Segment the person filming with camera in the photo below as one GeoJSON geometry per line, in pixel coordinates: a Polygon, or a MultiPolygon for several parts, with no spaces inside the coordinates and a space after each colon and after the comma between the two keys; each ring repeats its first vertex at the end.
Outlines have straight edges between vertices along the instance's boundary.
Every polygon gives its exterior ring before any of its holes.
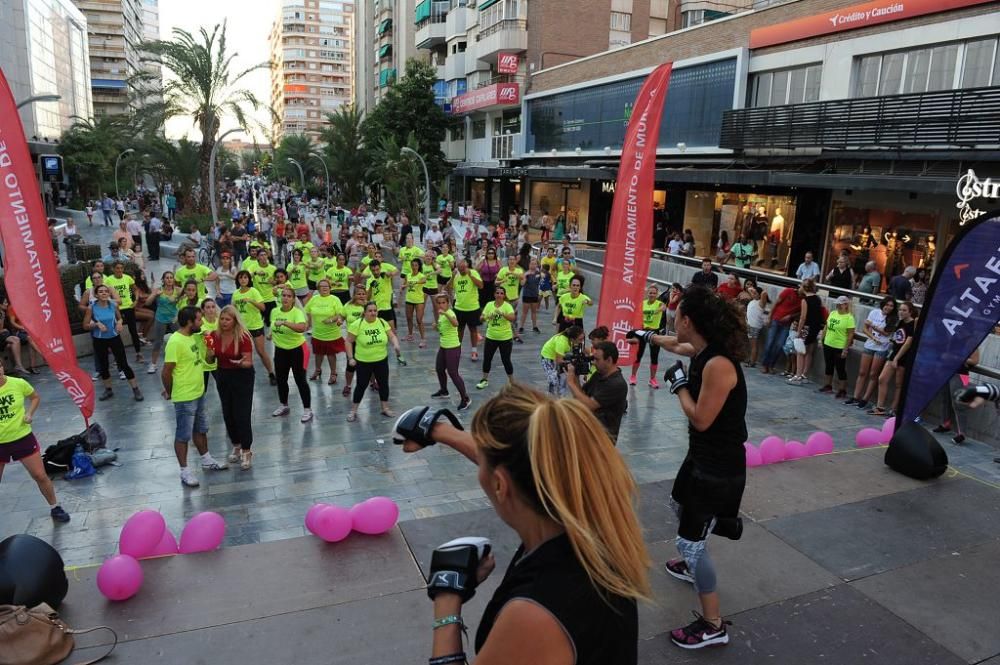
{"type": "Polygon", "coordinates": [[[567,387],[574,397],[591,410],[607,431],[613,443],[617,442],[621,421],[627,409],[628,386],[617,365],[619,353],[615,345],[607,340],[593,344],[591,357],[577,355],[564,357],[567,387]],[[579,377],[587,377],[590,361],[597,370],[580,386],[579,377]]]}
{"type": "MultiPolygon", "coordinates": [[[[576,400],[562,400],[513,382],[477,410],[468,433],[448,410],[419,406],[399,416],[392,440],[410,453],[438,443],[456,450],[479,466],[478,481],[499,518],[517,533],[521,543],[478,624],[474,642],[477,665],[528,663],[539,665],[637,665],[638,630],[637,601],[649,599],[648,558],[636,512],[636,486],[627,466],[592,413],[576,400]]],[[[496,566],[490,544],[486,538],[468,537],[448,541],[432,552],[427,592],[433,603],[433,620],[426,621],[432,637],[431,665],[467,662],[461,639],[466,626],[461,609],[496,566]]]]}

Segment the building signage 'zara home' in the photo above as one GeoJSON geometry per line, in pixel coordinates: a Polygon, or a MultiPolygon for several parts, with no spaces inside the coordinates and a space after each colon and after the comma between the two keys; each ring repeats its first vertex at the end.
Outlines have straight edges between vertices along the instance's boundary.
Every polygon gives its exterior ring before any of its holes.
{"type": "MultiPolygon", "coordinates": [[[[752,30],[750,36],[750,49],[756,49],[818,36],[866,27],[990,2],[992,0],[878,0],[776,24],[752,30]]],[[[775,10],[775,16],[780,15],[781,8],[775,10]]]]}

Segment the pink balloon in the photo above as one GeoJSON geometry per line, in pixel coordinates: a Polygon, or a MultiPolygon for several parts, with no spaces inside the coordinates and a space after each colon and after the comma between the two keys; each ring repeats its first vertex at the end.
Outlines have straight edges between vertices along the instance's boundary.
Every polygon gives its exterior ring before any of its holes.
{"type": "Polygon", "coordinates": [[[316,503],[307,512],[305,518],[305,526],[310,533],[316,534],[315,523],[316,515],[324,508],[330,506],[330,504],[322,503],[316,503]]]}
{"type": "Polygon", "coordinates": [[[788,441],[785,445],[785,460],[794,460],[803,458],[808,456],[807,445],[797,441],[788,441]]]}
{"type": "Polygon", "coordinates": [[[332,505],[326,505],[314,516],[314,533],[326,542],[338,542],[344,539],[351,533],[353,526],[353,517],[351,511],[343,507],[332,505]]]}
{"type": "Polygon", "coordinates": [[[136,559],[127,555],[118,555],[106,560],[101,566],[95,580],[101,593],[110,600],[117,601],[126,600],[137,593],[143,581],[143,573],[141,567],[136,559]]]}
{"type": "Polygon", "coordinates": [[[165,528],[163,535],[159,543],[155,546],[151,552],[139,558],[142,559],[166,556],[172,556],[178,554],[178,545],[174,536],[168,528],[165,528]]]}
{"type": "Polygon", "coordinates": [[[143,510],[132,515],[126,522],[121,531],[119,545],[120,553],[136,558],[147,556],[154,550],[162,538],[166,528],[165,521],[161,514],[154,510],[143,510]]]}
{"type": "Polygon", "coordinates": [[[746,459],[746,466],[750,468],[760,466],[762,463],[761,454],[759,449],[749,442],[744,443],[746,459]]]}
{"type": "Polygon", "coordinates": [[[185,526],[181,536],[179,551],[184,554],[209,551],[217,549],[222,543],[225,533],[225,519],[216,512],[203,512],[194,516],[185,526]]]}
{"type": "Polygon", "coordinates": [[[856,443],[859,448],[864,448],[876,446],[884,443],[884,437],[881,430],[873,428],[864,428],[857,433],[856,438],[856,443]]]}
{"type": "Polygon", "coordinates": [[[814,432],[808,438],[806,442],[806,447],[808,455],[813,455],[828,454],[834,451],[834,443],[832,438],[827,432],[814,432]]]}
{"type": "Polygon", "coordinates": [[[386,497],[374,497],[353,507],[350,511],[354,530],[369,535],[375,535],[387,532],[395,525],[399,515],[399,509],[394,501],[386,497]]]}
{"type": "Polygon", "coordinates": [[[772,435],[765,438],[760,445],[760,451],[763,464],[771,464],[784,461],[785,457],[785,446],[784,442],[780,437],[772,435]]]}
{"type": "Polygon", "coordinates": [[[883,436],[884,442],[888,442],[892,437],[895,431],[896,417],[891,417],[886,420],[881,429],[883,436]]]}

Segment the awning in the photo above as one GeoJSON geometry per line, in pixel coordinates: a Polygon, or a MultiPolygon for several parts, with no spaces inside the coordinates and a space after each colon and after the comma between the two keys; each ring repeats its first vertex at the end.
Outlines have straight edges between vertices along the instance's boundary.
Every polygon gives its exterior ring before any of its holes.
{"type": "Polygon", "coordinates": [[[389,69],[384,69],[379,72],[379,87],[385,87],[394,81],[396,77],[396,71],[393,67],[389,69]]]}
{"type": "Polygon", "coordinates": [[[382,35],[390,29],[392,25],[392,18],[387,18],[382,21],[379,25],[377,29],[377,35],[380,36],[382,35]]]}
{"type": "Polygon", "coordinates": [[[431,0],[424,0],[415,6],[415,23],[419,24],[424,21],[429,19],[431,15],[431,0]]]}
{"type": "Polygon", "coordinates": [[[499,0],[485,0],[482,2],[480,2],[477,8],[481,11],[499,2],[499,0]]]}
{"type": "Polygon", "coordinates": [[[392,44],[385,44],[378,49],[377,55],[380,59],[385,57],[391,54],[392,50],[392,44]]]}

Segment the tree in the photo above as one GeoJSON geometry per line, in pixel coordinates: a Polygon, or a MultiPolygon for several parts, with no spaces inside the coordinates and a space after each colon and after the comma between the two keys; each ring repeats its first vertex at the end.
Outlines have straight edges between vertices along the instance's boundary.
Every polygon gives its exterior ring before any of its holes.
{"type": "MultiPolygon", "coordinates": [[[[142,44],[141,49],[145,52],[144,61],[160,65],[173,74],[163,83],[163,94],[170,115],[190,115],[202,136],[199,152],[199,175],[202,192],[209,192],[209,169],[211,153],[223,117],[232,117],[241,128],[247,129],[248,121],[243,105],[257,109],[261,104],[249,89],[239,87],[242,80],[252,71],[270,66],[267,61],[241,71],[230,70],[236,53],[227,51],[226,24],[216,25],[210,33],[203,28],[199,32],[200,40],[187,31],[175,28],[172,40],[158,40],[142,44]]],[[[198,205],[199,211],[205,211],[210,205],[203,196],[198,205]]]]}
{"type": "Polygon", "coordinates": [[[412,219],[419,219],[419,214],[422,209],[424,182],[422,169],[417,159],[410,153],[402,152],[403,145],[415,151],[418,145],[415,135],[411,133],[404,144],[398,142],[394,136],[385,136],[377,142],[371,154],[370,166],[366,173],[370,182],[378,183],[384,191],[386,208],[391,211],[406,210],[412,219]]]}
{"type": "Polygon", "coordinates": [[[449,169],[440,147],[445,138],[447,130],[453,126],[454,122],[435,101],[433,88],[436,78],[436,71],[430,64],[411,59],[406,62],[405,75],[390,87],[384,98],[365,120],[363,125],[364,145],[379,146],[384,139],[392,138],[397,146],[409,145],[421,155],[426,162],[431,182],[438,182],[448,173],[449,169]]]}
{"type": "Polygon", "coordinates": [[[361,202],[364,196],[365,173],[369,162],[369,154],[365,147],[363,132],[363,114],[352,105],[346,105],[338,108],[336,112],[327,114],[328,126],[323,129],[320,136],[325,145],[324,152],[329,165],[331,181],[340,189],[342,204],[353,206],[361,202]]]}
{"type": "Polygon", "coordinates": [[[200,155],[199,145],[187,139],[180,139],[176,143],[162,138],[156,138],[147,147],[147,168],[162,182],[169,182],[173,185],[174,193],[182,207],[190,200],[192,190],[197,180],[200,155]]]}
{"type": "Polygon", "coordinates": [[[85,199],[92,199],[100,197],[105,193],[113,193],[115,188],[113,176],[113,165],[123,146],[128,135],[127,116],[102,116],[95,119],[75,118],[74,124],[61,135],[58,149],[64,160],[64,166],[72,178],[80,195],[85,199]]]}
{"type": "Polygon", "coordinates": [[[318,165],[309,154],[317,148],[306,134],[291,134],[284,136],[275,150],[274,161],[278,175],[297,185],[301,182],[298,168],[289,162],[289,158],[296,160],[301,166],[307,185],[322,171],[322,167],[318,165]]]}

